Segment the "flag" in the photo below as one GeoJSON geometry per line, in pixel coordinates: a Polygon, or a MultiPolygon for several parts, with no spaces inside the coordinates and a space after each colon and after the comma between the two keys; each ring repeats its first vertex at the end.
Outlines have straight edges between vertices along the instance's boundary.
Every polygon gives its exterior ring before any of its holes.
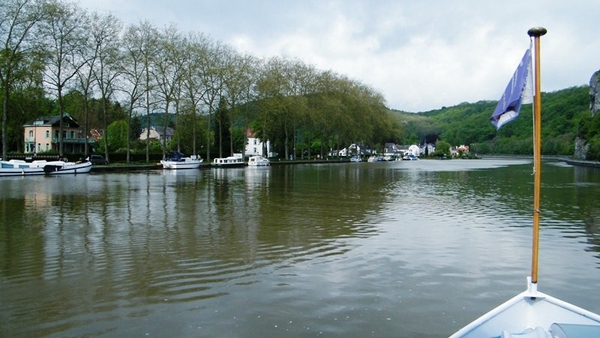
{"type": "Polygon", "coordinates": [[[518,67],[512,77],[496,107],[494,112],[490,119],[491,123],[495,126],[497,130],[505,124],[517,118],[522,104],[533,102],[532,93],[532,78],[531,55],[531,50],[527,49],[518,67]]]}

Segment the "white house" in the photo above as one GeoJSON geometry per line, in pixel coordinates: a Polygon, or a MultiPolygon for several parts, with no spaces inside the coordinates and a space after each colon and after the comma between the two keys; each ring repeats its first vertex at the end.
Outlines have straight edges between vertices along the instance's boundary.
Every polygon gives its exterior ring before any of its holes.
{"type": "Polygon", "coordinates": [[[386,143],[384,146],[384,151],[383,153],[384,157],[401,157],[403,154],[402,147],[399,146],[394,143],[386,143]]]}
{"type": "Polygon", "coordinates": [[[272,157],[270,146],[270,141],[267,140],[266,143],[263,143],[260,138],[256,138],[256,133],[252,133],[249,129],[246,133],[247,138],[247,142],[245,148],[245,156],[255,156],[272,157]]]}
{"type": "Polygon", "coordinates": [[[171,141],[172,137],[173,137],[174,133],[173,129],[169,127],[166,128],[166,134],[165,132],[165,128],[163,127],[159,127],[151,126],[149,132],[149,137],[148,134],[148,129],[144,128],[141,133],[139,139],[143,141],[145,141],[148,137],[148,139],[152,139],[160,141],[162,141],[164,135],[165,137],[166,135],[166,142],[167,142],[171,141]]]}
{"type": "Polygon", "coordinates": [[[409,145],[408,152],[411,154],[418,157],[419,156],[421,155],[421,150],[419,146],[417,145],[411,145],[410,147],[409,145]]]}
{"type": "Polygon", "coordinates": [[[434,153],[435,151],[435,144],[429,143],[420,146],[420,153],[424,155],[430,155],[434,153]]]}
{"type": "Polygon", "coordinates": [[[341,149],[338,154],[338,156],[343,157],[352,156],[350,155],[358,154],[362,154],[362,150],[360,146],[356,144],[351,144],[349,147],[341,149]]]}

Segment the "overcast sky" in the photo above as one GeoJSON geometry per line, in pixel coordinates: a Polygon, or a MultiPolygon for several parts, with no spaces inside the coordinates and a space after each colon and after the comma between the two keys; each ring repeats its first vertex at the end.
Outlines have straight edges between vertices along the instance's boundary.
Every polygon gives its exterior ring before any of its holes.
{"type": "Polygon", "coordinates": [[[389,108],[417,112],[482,100],[498,100],[530,42],[527,32],[530,27],[543,26],[549,31],[542,39],[542,90],[547,92],[588,84],[593,73],[600,69],[600,6],[596,0],[509,0],[497,1],[473,0],[230,0],[79,0],[80,7],[101,13],[111,12],[127,24],[135,24],[147,19],[159,28],[174,22],[181,32],[200,32],[234,47],[237,51],[263,58],[278,56],[299,60],[320,70],[330,70],[357,80],[374,88],[383,94],[389,108]]]}

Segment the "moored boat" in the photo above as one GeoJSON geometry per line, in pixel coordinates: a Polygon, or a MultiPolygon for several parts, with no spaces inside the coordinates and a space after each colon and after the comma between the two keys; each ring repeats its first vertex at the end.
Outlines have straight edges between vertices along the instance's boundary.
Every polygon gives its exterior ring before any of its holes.
{"type": "MultiPolygon", "coordinates": [[[[541,102],[539,58],[540,47],[540,37],[546,34],[546,28],[537,27],[529,29],[528,34],[533,40],[535,47],[535,89],[533,97],[534,115],[534,178],[532,268],[531,275],[528,279],[527,290],[510,299],[469,324],[453,334],[450,338],[465,337],[541,337],[600,337],[600,315],[591,312],[561,300],[537,291],[538,287],[538,264],[541,182],[541,102]]],[[[527,91],[528,78],[531,66],[531,48],[526,51],[520,64],[508,85],[491,118],[492,124],[498,129],[518,116],[520,107],[525,98],[529,98],[527,91]]]]}
{"type": "Polygon", "coordinates": [[[213,165],[217,167],[240,167],[245,166],[245,163],[242,157],[243,156],[236,155],[235,156],[231,156],[223,158],[215,158],[213,161],[213,165]]]}
{"type": "Polygon", "coordinates": [[[186,156],[182,153],[178,152],[170,152],[164,159],[160,161],[164,169],[195,169],[199,168],[203,160],[200,156],[194,155],[190,156],[186,156]]]}
{"type": "Polygon", "coordinates": [[[78,162],[56,161],[36,160],[29,162],[21,160],[12,159],[8,161],[0,161],[0,176],[17,176],[40,175],[80,174],[87,173],[91,170],[92,163],[87,161],[78,162]]]}
{"type": "Polygon", "coordinates": [[[262,156],[257,156],[251,156],[248,161],[248,165],[251,166],[267,166],[270,164],[270,160],[262,156]]]}
{"type": "Polygon", "coordinates": [[[368,158],[367,162],[382,162],[386,161],[383,156],[377,156],[373,155],[368,158]]]}

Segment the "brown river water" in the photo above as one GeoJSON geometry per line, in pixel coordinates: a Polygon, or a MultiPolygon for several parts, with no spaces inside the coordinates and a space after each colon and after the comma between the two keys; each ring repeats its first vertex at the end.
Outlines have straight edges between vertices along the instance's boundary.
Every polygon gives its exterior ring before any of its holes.
{"type": "MultiPolygon", "coordinates": [[[[437,160],[374,163],[310,164],[253,168],[105,173],[56,177],[9,177],[0,179],[0,337],[444,337],[526,288],[526,276],[530,275],[533,179],[531,160],[525,159],[437,160]]],[[[600,170],[570,166],[560,162],[544,162],[543,171],[539,290],[600,314],[600,170]]]]}

